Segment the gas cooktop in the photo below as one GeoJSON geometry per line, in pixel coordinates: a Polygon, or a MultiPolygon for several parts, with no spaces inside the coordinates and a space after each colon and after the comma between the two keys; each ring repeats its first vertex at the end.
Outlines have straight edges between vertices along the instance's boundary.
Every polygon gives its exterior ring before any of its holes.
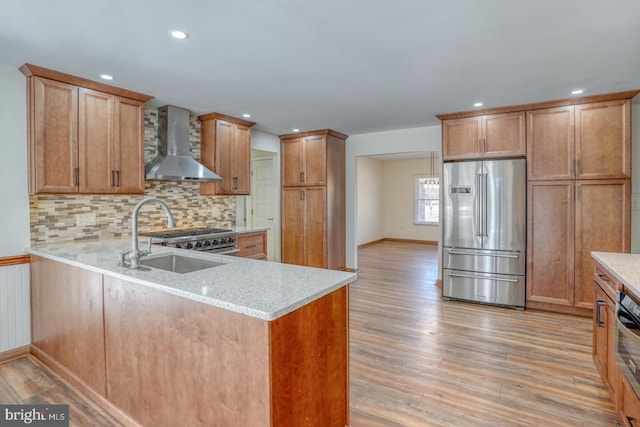
{"type": "Polygon", "coordinates": [[[154,231],[147,232],[143,232],[137,233],[141,236],[144,236],[156,238],[169,238],[189,236],[212,235],[232,232],[231,229],[214,228],[200,227],[201,228],[178,229],[169,229],[154,231]]]}

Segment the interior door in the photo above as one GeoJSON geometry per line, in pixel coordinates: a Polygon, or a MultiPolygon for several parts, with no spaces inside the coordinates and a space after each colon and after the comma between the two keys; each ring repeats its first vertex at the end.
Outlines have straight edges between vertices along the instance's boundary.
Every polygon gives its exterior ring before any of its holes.
{"type": "Polygon", "coordinates": [[[444,246],[451,247],[482,249],[482,245],[480,207],[481,209],[481,201],[479,192],[480,174],[482,170],[482,161],[470,161],[466,162],[444,163],[444,246]]]}
{"type": "Polygon", "coordinates": [[[268,260],[273,261],[278,261],[280,256],[276,256],[275,245],[277,225],[277,210],[278,202],[277,185],[274,185],[274,179],[275,159],[273,155],[268,157],[252,158],[251,201],[252,226],[257,227],[268,227],[267,236],[267,252],[268,260]]]}

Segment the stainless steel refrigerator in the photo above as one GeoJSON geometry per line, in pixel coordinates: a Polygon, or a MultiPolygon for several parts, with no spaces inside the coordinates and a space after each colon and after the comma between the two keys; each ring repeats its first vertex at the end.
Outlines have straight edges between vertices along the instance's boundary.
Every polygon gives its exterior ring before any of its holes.
{"type": "Polygon", "coordinates": [[[523,309],[525,304],[526,246],[526,159],[492,160],[448,162],[444,164],[444,183],[443,296],[448,299],[457,299],[523,309]]]}

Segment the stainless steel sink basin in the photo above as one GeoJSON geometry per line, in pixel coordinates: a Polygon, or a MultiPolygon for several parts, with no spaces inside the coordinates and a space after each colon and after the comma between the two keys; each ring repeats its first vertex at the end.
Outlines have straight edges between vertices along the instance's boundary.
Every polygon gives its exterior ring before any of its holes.
{"type": "Polygon", "coordinates": [[[157,269],[183,274],[219,266],[226,264],[223,262],[194,258],[173,254],[168,254],[155,257],[147,258],[143,258],[139,261],[141,265],[157,269]]]}

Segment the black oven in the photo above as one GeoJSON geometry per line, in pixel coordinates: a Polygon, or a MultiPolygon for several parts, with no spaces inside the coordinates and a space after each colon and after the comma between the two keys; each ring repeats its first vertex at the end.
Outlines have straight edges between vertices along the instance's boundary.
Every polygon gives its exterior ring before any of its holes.
{"type": "Polygon", "coordinates": [[[628,293],[620,292],[617,304],[616,317],[616,361],[622,373],[637,395],[640,395],[640,303],[636,302],[628,293]]]}

